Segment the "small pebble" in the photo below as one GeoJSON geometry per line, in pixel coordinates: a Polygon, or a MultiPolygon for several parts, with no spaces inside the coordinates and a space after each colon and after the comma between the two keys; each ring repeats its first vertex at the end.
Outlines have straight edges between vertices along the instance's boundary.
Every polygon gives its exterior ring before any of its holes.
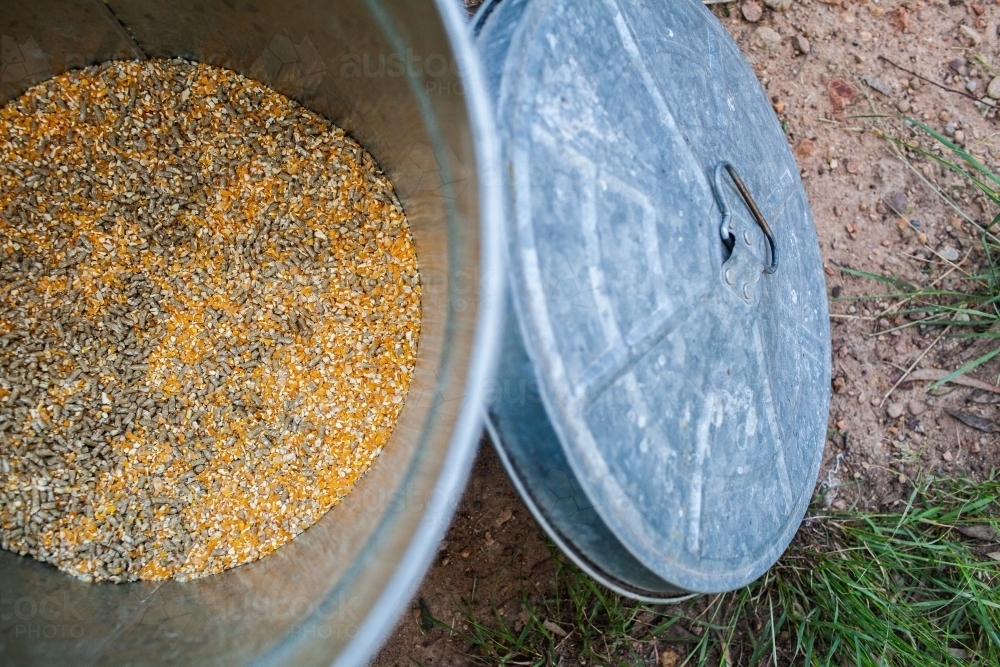
{"type": "Polygon", "coordinates": [[[761,6],[756,2],[745,2],[741,7],[742,14],[747,21],[755,23],[761,19],[763,12],[761,6]]]}
{"type": "Polygon", "coordinates": [[[904,406],[900,403],[890,403],[887,407],[886,411],[888,416],[893,419],[901,417],[904,413],[904,406]]]}
{"type": "Polygon", "coordinates": [[[803,139],[798,145],[795,150],[796,156],[802,159],[812,156],[816,150],[816,142],[810,139],[803,139]]]}
{"type": "Polygon", "coordinates": [[[911,415],[916,416],[920,415],[926,411],[926,407],[923,402],[918,401],[914,400],[908,403],[908,409],[911,415]]]}
{"type": "Polygon", "coordinates": [[[950,462],[954,459],[953,454],[949,451],[945,451],[943,454],[943,459],[948,462],[950,462]]]}
{"type": "Polygon", "coordinates": [[[1000,76],[996,76],[998,77],[993,78],[987,87],[986,92],[987,96],[995,100],[1000,100],[1000,76]]]}
{"type": "Polygon", "coordinates": [[[958,260],[960,256],[960,252],[955,248],[950,246],[946,246],[939,251],[939,255],[945,260],[953,262],[958,260]]]}
{"type": "Polygon", "coordinates": [[[891,97],[894,91],[891,87],[874,77],[869,76],[865,76],[861,78],[869,87],[887,97],[891,97]]]}
{"type": "Polygon", "coordinates": [[[973,46],[978,46],[982,41],[982,35],[971,27],[965,24],[961,24],[959,27],[962,33],[966,36],[973,46]]]}
{"type": "Polygon", "coordinates": [[[911,110],[911,106],[909,101],[905,99],[900,99],[896,105],[898,111],[902,113],[907,113],[911,110]]]}
{"type": "Polygon", "coordinates": [[[782,38],[780,34],[773,29],[767,26],[761,26],[755,30],[755,36],[758,42],[767,49],[773,49],[780,45],[782,38]]]}
{"type": "Polygon", "coordinates": [[[900,192],[891,195],[886,202],[891,209],[898,214],[901,214],[905,212],[908,206],[908,199],[907,194],[900,192]]]}
{"type": "Polygon", "coordinates": [[[794,37],[793,42],[793,46],[797,52],[803,55],[809,54],[811,50],[811,45],[808,39],[800,34],[794,37]]]}
{"type": "Polygon", "coordinates": [[[769,8],[775,11],[785,11],[789,9],[792,4],[792,0],[763,0],[765,5],[769,8]]]}
{"type": "Polygon", "coordinates": [[[857,102],[858,96],[857,91],[848,83],[841,79],[835,79],[829,84],[828,91],[834,111],[840,111],[847,107],[852,105],[857,102]]]}
{"type": "Polygon", "coordinates": [[[675,651],[668,648],[660,649],[660,663],[659,667],[675,667],[678,665],[680,658],[679,654],[675,651]]]}
{"type": "Polygon", "coordinates": [[[956,130],[953,135],[953,138],[956,144],[964,145],[966,139],[965,132],[961,130],[956,130]]]}

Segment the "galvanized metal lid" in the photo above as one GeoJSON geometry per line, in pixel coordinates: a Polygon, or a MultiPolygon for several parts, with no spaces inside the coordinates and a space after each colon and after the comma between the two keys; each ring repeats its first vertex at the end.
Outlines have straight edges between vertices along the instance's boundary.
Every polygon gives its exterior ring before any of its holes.
{"type": "Polygon", "coordinates": [[[688,591],[722,591],[751,582],[776,561],[796,531],[813,491],[825,439],[830,387],[829,325],[823,275],[816,234],[795,162],[767,97],[733,41],[698,0],[530,0],[510,36],[499,84],[497,110],[510,192],[509,250],[514,307],[546,411],[575,477],[607,526],[637,560],[662,579],[688,591]]]}

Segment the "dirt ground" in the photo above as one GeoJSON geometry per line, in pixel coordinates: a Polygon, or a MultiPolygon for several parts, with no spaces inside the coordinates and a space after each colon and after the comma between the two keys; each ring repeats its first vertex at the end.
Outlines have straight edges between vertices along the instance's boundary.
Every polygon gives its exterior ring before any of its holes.
{"type": "MultiPolygon", "coordinates": [[[[885,121],[858,116],[907,114],[948,135],[987,164],[1000,165],[1000,135],[995,104],[984,93],[1000,71],[1000,0],[760,0],[714,5],[712,10],[741,46],[768,91],[797,156],[819,234],[831,300],[834,389],[824,466],[817,489],[820,501],[834,507],[889,508],[904,501],[911,481],[929,475],[983,477],[1000,464],[997,434],[971,428],[948,414],[948,408],[986,419],[978,425],[990,432],[1000,413],[1000,394],[985,389],[950,385],[935,391],[903,374],[909,369],[955,369],[989,349],[982,343],[943,335],[943,327],[918,326],[888,331],[913,320],[892,311],[890,299],[851,299],[885,292],[885,286],[841,273],[843,266],[923,284],[960,288],[962,271],[977,269],[977,234],[960,213],[985,223],[986,203],[958,177],[913,154],[905,162],[872,130],[903,127],[898,120],[885,121]],[[958,209],[945,204],[934,188],[951,196],[958,209]]],[[[485,614],[495,605],[516,626],[520,581],[541,593],[547,590],[552,561],[545,540],[512,489],[489,444],[485,442],[448,537],[411,608],[373,664],[378,667],[469,664],[460,644],[441,630],[421,629],[421,609],[448,623],[461,623],[465,613],[485,614]]],[[[995,386],[1000,365],[991,361],[971,376],[995,386]]]]}

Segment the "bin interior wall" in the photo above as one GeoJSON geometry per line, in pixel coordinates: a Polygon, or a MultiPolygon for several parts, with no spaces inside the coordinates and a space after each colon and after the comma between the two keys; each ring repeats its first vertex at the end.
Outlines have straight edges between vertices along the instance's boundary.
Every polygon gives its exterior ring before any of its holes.
{"type": "Polygon", "coordinates": [[[16,664],[127,664],[131,663],[234,664],[259,659],[318,664],[332,661],[364,620],[427,512],[450,512],[434,497],[434,483],[446,456],[470,360],[479,284],[478,200],[472,138],[458,70],[432,0],[359,0],[270,2],[194,1],[5,0],[0,16],[4,68],[0,90],[0,105],[24,92],[31,85],[61,72],[113,59],[178,56],[231,69],[262,81],[343,127],[371,153],[396,186],[413,233],[423,287],[421,331],[417,366],[399,423],[381,457],[352,493],[314,526],[276,552],[252,564],[199,580],[88,585],[34,560],[0,550],[0,578],[3,600],[13,613],[0,616],[0,655],[16,664]]]}

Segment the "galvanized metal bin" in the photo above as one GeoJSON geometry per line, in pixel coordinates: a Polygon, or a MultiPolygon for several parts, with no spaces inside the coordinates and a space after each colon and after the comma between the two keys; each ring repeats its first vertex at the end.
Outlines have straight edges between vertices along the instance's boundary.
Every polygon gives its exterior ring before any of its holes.
{"type": "Polygon", "coordinates": [[[0,8],[3,67],[0,104],[21,93],[29,85],[66,70],[112,59],[180,56],[233,69],[272,86],[343,126],[371,152],[394,182],[412,227],[423,283],[423,318],[417,366],[400,421],[380,460],[344,502],[292,542],[258,562],[200,580],[88,585],[35,560],[0,551],[0,665],[294,665],[365,664],[391,629],[433,557],[462,490],[481,434],[481,407],[500,329],[502,279],[499,188],[495,170],[496,137],[465,17],[454,0],[362,0],[231,3],[203,0],[165,2],[73,0],[5,0],[0,8]]]}
{"type": "Polygon", "coordinates": [[[577,564],[607,586],[632,597],[658,601],[686,592],[720,592],[747,584],[768,569],[790,543],[812,495],[825,441],[830,381],[829,321],[818,241],[796,165],[770,102],[735,44],[699,0],[506,0],[484,4],[473,22],[477,43],[486,63],[502,146],[510,311],[487,423],[500,457],[537,521],[577,564]]]}
{"type": "Polygon", "coordinates": [[[181,56],[234,69],[271,85],[344,127],[374,155],[394,182],[411,222],[425,290],[418,365],[400,423],[377,465],[341,505],[291,543],[257,563],[196,581],[89,586],[31,560],[0,551],[0,661],[4,664],[361,664],[370,658],[415,590],[449,521],[472,460],[484,410],[501,457],[531,510],[556,542],[598,581],[633,597],[660,601],[680,593],[725,590],[757,578],[780,555],[797,527],[812,491],[821,455],[829,391],[829,330],[817,242],[796,167],[766,97],[733,43],[697,0],[507,0],[487,3],[473,23],[484,70],[457,4],[450,0],[352,0],[296,3],[14,1],[0,12],[4,65],[0,102],[61,71],[114,58],[181,56]],[[489,378],[498,349],[503,358],[496,383],[489,378]]]}

